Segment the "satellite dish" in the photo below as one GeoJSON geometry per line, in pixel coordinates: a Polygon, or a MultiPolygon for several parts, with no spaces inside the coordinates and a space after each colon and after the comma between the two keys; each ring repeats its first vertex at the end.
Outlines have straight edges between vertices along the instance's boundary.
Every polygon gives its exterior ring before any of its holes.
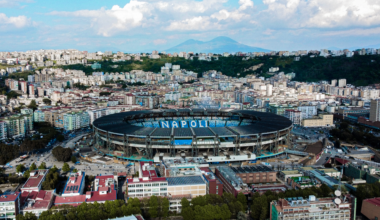
{"type": "Polygon", "coordinates": [[[341,199],[337,198],[334,199],[335,204],[341,204],[341,199]]]}
{"type": "Polygon", "coordinates": [[[337,190],[336,189],[334,193],[336,197],[337,195],[338,197],[341,196],[341,191],[337,190]]]}

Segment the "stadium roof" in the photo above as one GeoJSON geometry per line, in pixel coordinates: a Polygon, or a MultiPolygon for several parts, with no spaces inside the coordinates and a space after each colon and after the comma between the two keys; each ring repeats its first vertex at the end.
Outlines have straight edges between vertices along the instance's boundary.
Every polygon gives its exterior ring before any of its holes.
{"type": "MultiPolygon", "coordinates": [[[[121,135],[136,136],[145,136],[149,135],[152,137],[169,137],[173,134],[175,139],[176,138],[192,137],[193,133],[197,136],[198,137],[213,137],[217,135],[220,137],[226,137],[240,135],[244,136],[275,132],[289,128],[293,124],[290,120],[282,116],[270,113],[260,112],[248,110],[233,110],[229,111],[214,109],[182,109],[172,110],[149,110],[124,112],[105,116],[95,120],[92,124],[98,129],[121,135]],[[192,128],[194,132],[189,128],[155,128],[132,125],[127,121],[132,120],[141,119],[145,118],[165,118],[169,116],[168,121],[174,120],[171,117],[177,117],[180,112],[182,117],[205,117],[213,115],[213,117],[236,117],[240,119],[247,119],[254,122],[248,125],[222,127],[192,128]],[[188,116],[184,116],[183,114],[188,114],[188,116]],[[155,117],[151,116],[155,113],[155,117]]],[[[211,119],[215,121],[219,119],[211,119]]]]}

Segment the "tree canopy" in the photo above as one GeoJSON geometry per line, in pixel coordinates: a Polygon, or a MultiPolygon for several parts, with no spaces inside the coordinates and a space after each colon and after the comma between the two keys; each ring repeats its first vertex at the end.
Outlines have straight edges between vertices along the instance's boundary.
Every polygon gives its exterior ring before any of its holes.
{"type": "Polygon", "coordinates": [[[72,155],[72,150],[69,148],[64,148],[60,146],[56,147],[52,150],[52,152],[53,156],[59,161],[69,161],[72,155]]]}

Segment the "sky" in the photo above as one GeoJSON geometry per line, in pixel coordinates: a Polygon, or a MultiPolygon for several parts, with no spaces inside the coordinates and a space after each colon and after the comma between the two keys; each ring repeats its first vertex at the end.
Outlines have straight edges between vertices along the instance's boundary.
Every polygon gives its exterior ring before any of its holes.
{"type": "Polygon", "coordinates": [[[163,51],[190,39],[207,41],[219,36],[226,36],[246,45],[273,50],[327,49],[331,48],[374,47],[380,48],[380,0],[197,0],[72,0],[57,1],[53,0],[0,0],[0,51],[22,51],[42,49],[76,49],[90,51],[107,50],[129,52],[145,52],[155,50],[163,51]]]}

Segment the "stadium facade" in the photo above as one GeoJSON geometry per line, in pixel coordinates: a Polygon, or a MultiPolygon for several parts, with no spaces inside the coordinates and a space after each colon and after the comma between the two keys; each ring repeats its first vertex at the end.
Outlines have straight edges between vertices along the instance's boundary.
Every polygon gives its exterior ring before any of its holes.
{"type": "Polygon", "coordinates": [[[164,159],[183,157],[202,157],[210,163],[242,161],[254,161],[259,158],[273,157],[283,153],[290,143],[290,132],[293,126],[291,121],[284,117],[270,113],[266,113],[246,110],[216,109],[170,109],[166,110],[152,110],[124,112],[102,117],[93,122],[95,143],[94,149],[100,154],[127,160],[144,161],[153,161],[158,162],[164,159]]]}

